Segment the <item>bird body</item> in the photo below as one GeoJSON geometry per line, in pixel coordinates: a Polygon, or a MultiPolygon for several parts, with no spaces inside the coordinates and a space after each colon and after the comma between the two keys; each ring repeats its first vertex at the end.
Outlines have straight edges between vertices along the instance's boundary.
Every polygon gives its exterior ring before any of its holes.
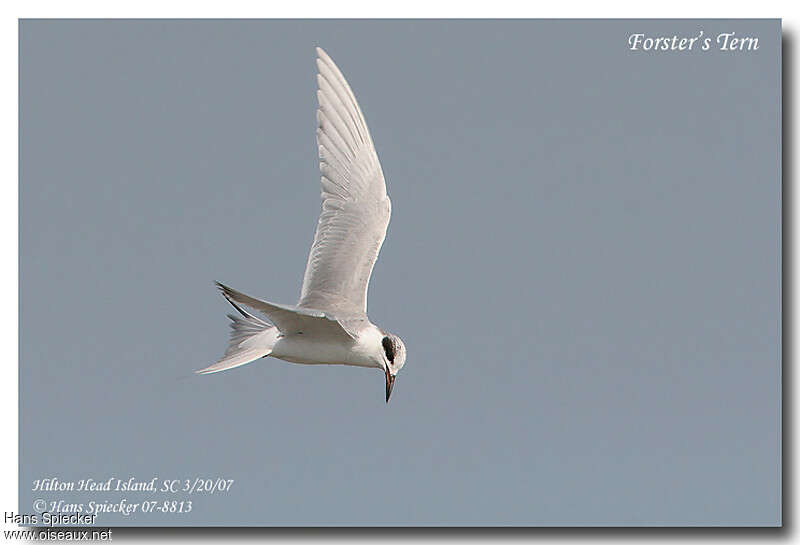
{"type": "Polygon", "coordinates": [[[384,336],[376,326],[369,324],[356,338],[349,341],[302,334],[281,336],[274,345],[271,355],[280,359],[294,363],[309,364],[336,364],[378,368],[382,367],[373,355],[373,347],[380,346],[381,340],[384,336]]]}
{"type": "Polygon", "coordinates": [[[304,276],[300,299],[296,307],[259,300],[217,282],[223,295],[240,314],[230,315],[232,332],[226,353],[217,363],[197,372],[203,374],[214,373],[240,366],[263,357],[270,356],[294,363],[311,364],[335,364],[380,368],[385,372],[387,403],[397,373],[405,364],[406,349],[399,337],[385,332],[370,322],[366,315],[369,279],[385,236],[391,213],[391,207],[382,170],[363,115],[345,78],[330,58],[321,48],[317,48],[318,85],[317,138],[321,172],[322,208],[304,276]],[[266,320],[254,315],[243,306],[259,312],[266,320]]]}

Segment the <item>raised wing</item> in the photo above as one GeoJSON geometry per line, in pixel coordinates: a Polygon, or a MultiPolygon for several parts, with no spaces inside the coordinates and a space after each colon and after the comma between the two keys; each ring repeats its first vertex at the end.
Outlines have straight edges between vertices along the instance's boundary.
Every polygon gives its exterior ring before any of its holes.
{"type": "Polygon", "coordinates": [[[391,208],[381,167],[365,121],[354,95],[344,77],[330,58],[321,48],[317,48],[318,86],[317,137],[321,171],[322,207],[313,244],[309,255],[298,307],[316,309],[340,318],[365,316],[366,310],[368,283],[388,226],[391,208]]]}

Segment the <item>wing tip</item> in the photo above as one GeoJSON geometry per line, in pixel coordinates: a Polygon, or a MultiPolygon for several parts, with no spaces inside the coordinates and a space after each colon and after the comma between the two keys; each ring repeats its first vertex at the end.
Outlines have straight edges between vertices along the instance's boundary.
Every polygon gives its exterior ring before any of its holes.
{"type": "Polygon", "coordinates": [[[224,297],[242,316],[247,317],[253,316],[247,312],[236,303],[233,298],[234,296],[235,290],[232,289],[218,281],[215,280],[214,282],[216,286],[224,297]]]}
{"type": "Polygon", "coordinates": [[[327,53],[325,50],[318,46],[315,49],[317,54],[316,63],[319,73],[323,72],[323,67],[332,72],[346,82],[346,80],[338,67],[331,57],[327,53]]]}

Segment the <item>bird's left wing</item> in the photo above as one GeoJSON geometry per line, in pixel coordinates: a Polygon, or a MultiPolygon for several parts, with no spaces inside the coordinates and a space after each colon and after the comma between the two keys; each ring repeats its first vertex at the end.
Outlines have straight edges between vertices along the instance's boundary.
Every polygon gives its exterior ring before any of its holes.
{"type": "Polygon", "coordinates": [[[366,316],[366,306],[368,283],[388,226],[391,208],[381,167],[364,118],[353,93],[342,74],[330,58],[321,48],[317,48],[318,88],[317,136],[321,171],[322,207],[313,244],[309,255],[298,307],[317,309],[341,318],[366,316]]]}
{"type": "Polygon", "coordinates": [[[355,318],[339,320],[323,311],[316,309],[300,308],[268,302],[250,296],[217,282],[217,286],[225,297],[241,314],[248,315],[236,304],[247,306],[265,315],[284,335],[295,334],[299,332],[356,338],[365,320],[355,318]]]}

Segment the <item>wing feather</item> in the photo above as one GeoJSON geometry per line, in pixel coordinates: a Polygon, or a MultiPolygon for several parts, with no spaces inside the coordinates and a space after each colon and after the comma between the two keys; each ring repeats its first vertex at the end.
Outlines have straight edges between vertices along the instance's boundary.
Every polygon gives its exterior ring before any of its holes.
{"type": "Polygon", "coordinates": [[[298,308],[316,309],[341,318],[365,316],[366,312],[367,291],[370,277],[387,229],[391,212],[391,204],[386,191],[384,176],[363,115],[353,93],[342,74],[327,54],[317,47],[318,87],[317,136],[321,175],[322,207],[313,244],[309,255],[298,308]]]}
{"type": "Polygon", "coordinates": [[[358,333],[358,329],[364,325],[357,320],[339,320],[320,309],[298,308],[269,302],[252,297],[220,283],[215,282],[226,299],[246,318],[254,318],[251,314],[242,309],[239,305],[245,305],[263,314],[275,325],[282,334],[292,334],[301,331],[325,335],[355,338],[358,333]]]}

